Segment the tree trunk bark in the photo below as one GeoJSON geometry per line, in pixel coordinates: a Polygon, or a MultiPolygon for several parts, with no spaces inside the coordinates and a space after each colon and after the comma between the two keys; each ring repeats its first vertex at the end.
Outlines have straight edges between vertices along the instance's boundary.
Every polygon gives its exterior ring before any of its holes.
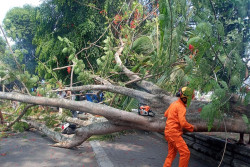
{"type": "MultiPolygon", "coordinates": [[[[77,91],[88,90],[98,90],[107,91],[128,96],[136,99],[141,103],[148,104],[157,115],[154,117],[146,117],[133,113],[121,110],[105,105],[83,101],[78,102],[70,100],[62,99],[31,96],[15,93],[8,93],[0,92],[0,99],[14,100],[27,103],[39,105],[59,107],[77,111],[81,111],[95,115],[102,115],[109,121],[92,124],[88,124],[79,120],[73,120],[67,117],[68,121],[83,125],[84,127],[77,129],[76,133],[72,139],[65,138],[64,136],[59,133],[52,131],[45,126],[30,120],[29,123],[30,124],[43,132],[57,142],[54,146],[58,147],[71,148],[79,145],[93,135],[99,135],[116,132],[128,129],[141,129],[149,131],[164,132],[165,126],[166,118],[162,117],[165,111],[171,103],[178,99],[178,98],[169,96],[168,93],[153,83],[143,80],[137,75],[124,66],[120,58],[121,55],[124,48],[124,44],[120,38],[121,44],[115,55],[116,64],[121,67],[126,76],[131,80],[141,80],[137,85],[142,91],[132,89],[119,86],[115,86],[109,83],[106,85],[87,85],[79,87],[74,87],[66,88],[65,90],[77,91]]],[[[240,114],[244,113],[248,113],[249,106],[240,106],[230,100],[230,108],[228,112],[224,112],[228,114],[224,119],[225,125],[219,121],[215,121],[211,131],[224,132],[226,126],[227,132],[250,133],[249,127],[244,122],[240,114]],[[229,117],[233,115],[234,119],[229,117]]],[[[197,126],[197,132],[204,132],[208,130],[206,121],[202,120],[199,112],[201,109],[207,102],[193,101],[187,112],[187,121],[197,126]]]]}
{"type": "Polygon", "coordinates": [[[37,122],[32,120],[25,120],[25,122],[29,124],[31,126],[35,128],[45,134],[54,141],[57,142],[65,141],[69,139],[69,138],[66,137],[61,134],[62,133],[55,132],[51,130],[43,124],[37,122]]]}
{"type": "MultiPolygon", "coordinates": [[[[155,117],[146,117],[138,115],[137,114],[121,110],[101,104],[93,103],[86,101],[75,101],[62,99],[41,97],[25,95],[17,93],[8,93],[0,92],[0,99],[16,100],[17,101],[34,104],[41,105],[59,107],[65,108],[73,110],[86,112],[95,115],[101,115],[103,116],[117,125],[123,125],[124,123],[129,126],[146,130],[153,131],[163,131],[164,129],[166,119],[162,116],[168,106],[177,99],[172,97],[167,96],[157,97],[153,99],[151,104],[154,106],[158,105],[164,108],[158,108],[155,117]]],[[[204,102],[194,101],[190,107],[190,111],[187,112],[187,120],[191,123],[198,126],[198,131],[207,131],[206,121],[201,120],[199,112],[200,105],[204,105],[204,102]]],[[[247,126],[244,122],[240,116],[233,118],[225,118],[226,123],[228,132],[249,133],[247,126]]],[[[237,107],[232,104],[234,110],[230,110],[230,112],[247,112],[246,107],[237,107]]],[[[224,127],[222,126],[212,129],[212,131],[224,131],[224,127]]]]}
{"type": "Polygon", "coordinates": [[[108,122],[103,122],[101,123],[97,123],[86,126],[76,130],[76,133],[73,138],[65,141],[62,141],[53,145],[54,146],[56,147],[71,148],[78,146],[81,144],[93,135],[102,135],[110,133],[119,132],[123,130],[131,129],[130,128],[130,127],[114,125],[108,122]]]}

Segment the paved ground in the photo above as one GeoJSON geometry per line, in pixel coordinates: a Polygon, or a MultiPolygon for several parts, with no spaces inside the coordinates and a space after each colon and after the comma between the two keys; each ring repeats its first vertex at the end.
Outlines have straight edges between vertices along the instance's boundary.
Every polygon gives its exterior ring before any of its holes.
{"type": "MultiPolygon", "coordinates": [[[[110,160],[114,165],[114,167],[162,167],[164,162],[167,155],[167,144],[161,135],[157,135],[154,133],[149,133],[141,131],[135,131],[137,132],[127,134],[116,138],[114,141],[101,141],[99,142],[102,147],[106,153],[110,160]]],[[[212,167],[207,162],[203,162],[193,155],[192,155],[189,163],[189,167],[212,167]]],[[[172,165],[172,167],[178,167],[179,154],[175,160],[172,165]]]]}
{"type": "Polygon", "coordinates": [[[24,133],[16,135],[6,138],[2,138],[0,142],[0,166],[3,167],[98,167],[95,157],[95,155],[90,144],[87,142],[82,145],[78,150],[74,150],[58,148],[52,147],[48,145],[54,142],[45,137],[41,137],[41,134],[37,133],[29,132],[24,132],[24,133]]]}
{"type": "MultiPolygon", "coordinates": [[[[51,147],[52,141],[45,137],[41,137],[41,134],[32,132],[26,132],[6,138],[2,138],[0,142],[0,166],[3,167],[99,167],[162,167],[167,153],[167,144],[164,139],[152,133],[146,133],[142,131],[137,131],[118,136],[112,141],[96,141],[86,142],[76,150],[63,149],[51,147]]],[[[188,167],[213,167],[208,164],[200,160],[193,155],[191,155],[191,159],[188,167]]],[[[171,167],[178,167],[178,156],[171,167]]]]}

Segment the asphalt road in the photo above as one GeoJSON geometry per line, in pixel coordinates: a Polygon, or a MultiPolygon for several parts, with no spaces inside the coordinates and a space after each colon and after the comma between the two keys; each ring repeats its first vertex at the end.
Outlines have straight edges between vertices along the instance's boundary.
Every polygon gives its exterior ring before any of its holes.
{"type": "Polygon", "coordinates": [[[48,145],[55,143],[54,142],[45,137],[38,133],[30,132],[25,132],[20,134],[19,134],[6,138],[2,138],[0,142],[0,167],[98,167],[95,157],[95,155],[90,144],[87,142],[80,147],[76,150],[69,149],[55,148],[48,145]]]}
{"type": "MultiPolygon", "coordinates": [[[[7,138],[0,139],[0,166],[3,167],[162,167],[163,164],[167,155],[167,144],[164,139],[154,133],[149,133],[142,131],[134,131],[117,137],[111,141],[95,141],[85,142],[77,149],[69,149],[55,148],[48,145],[54,142],[37,132],[33,132],[29,131],[11,136],[7,138]]],[[[202,161],[194,155],[192,155],[189,163],[189,167],[213,167],[207,162],[202,161]]],[[[178,160],[179,156],[177,156],[172,166],[173,167],[178,167],[178,160]]]]}

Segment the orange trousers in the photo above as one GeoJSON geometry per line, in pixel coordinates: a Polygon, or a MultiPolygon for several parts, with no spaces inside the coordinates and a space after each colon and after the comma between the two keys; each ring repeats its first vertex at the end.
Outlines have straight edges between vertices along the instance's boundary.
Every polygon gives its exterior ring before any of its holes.
{"type": "Polygon", "coordinates": [[[176,156],[177,152],[178,151],[180,155],[179,163],[179,167],[188,167],[188,165],[190,157],[190,152],[186,143],[183,139],[182,136],[165,136],[166,141],[167,139],[168,145],[168,154],[164,164],[163,167],[171,167],[172,163],[176,156]]]}

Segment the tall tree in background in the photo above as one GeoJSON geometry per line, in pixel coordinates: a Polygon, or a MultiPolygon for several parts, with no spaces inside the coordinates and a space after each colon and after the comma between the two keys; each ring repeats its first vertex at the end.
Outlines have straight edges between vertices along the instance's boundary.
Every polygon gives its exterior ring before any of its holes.
{"type": "Polygon", "coordinates": [[[27,5],[26,4],[23,8],[17,7],[13,8],[7,12],[7,13],[3,22],[4,24],[4,28],[6,31],[7,36],[11,38],[15,43],[14,50],[18,50],[18,52],[21,52],[24,58],[19,60],[23,63],[26,67],[24,68],[31,73],[35,74],[34,73],[36,67],[35,54],[35,47],[32,42],[35,34],[36,24],[35,17],[36,13],[36,9],[34,7],[27,5]]]}
{"type": "MultiPolygon", "coordinates": [[[[78,59],[83,61],[86,66],[85,74],[83,64],[82,62],[81,70],[78,70],[83,78],[88,70],[94,71],[96,62],[95,61],[103,51],[97,47],[91,47],[101,45],[101,40],[97,38],[101,37],[107,27],[106,20],[107,15],[112,15],[117,12],[117,8],[113,8],[110,6],[119,6],[120,2],[116,0],[108,1],[95,1],[95,3],[88,1],[81,2],[79,1],[50,0],[44,2],[39,8],[37,16],[39,23],[34,41],[37,46],[36,54],[40,62],[37,68],[39,75],[47,79],[52,78],[52,69],[55,68],[73,65],[72,61],[75,53],[78,59]],[[57,37],[60,37],[70,41],[74,45],[71,45],[73,50],[67,49],[69,43],[60,41],[57,37]],[[87,47],[90,45],[92,46],[77,54],[77,52],[87,47]],[[43,65],[47,65],[47,68],[43,65]],[[50,69],[48,73],[48,67],[50,69]]],[[[61,79],[69,83],[69,76],[66,68],[63,70],[56,71],[53,75],[57,75],[59,80],[61,79]]],[[[67,69],[69,70],[72,66],[67,69]]]]}
{"type": "Polygon", "coordinates": [[[1,36],[0,39],[0,53],[1,55],[5,53],[6,44],[3,38],[1,36]]]}

